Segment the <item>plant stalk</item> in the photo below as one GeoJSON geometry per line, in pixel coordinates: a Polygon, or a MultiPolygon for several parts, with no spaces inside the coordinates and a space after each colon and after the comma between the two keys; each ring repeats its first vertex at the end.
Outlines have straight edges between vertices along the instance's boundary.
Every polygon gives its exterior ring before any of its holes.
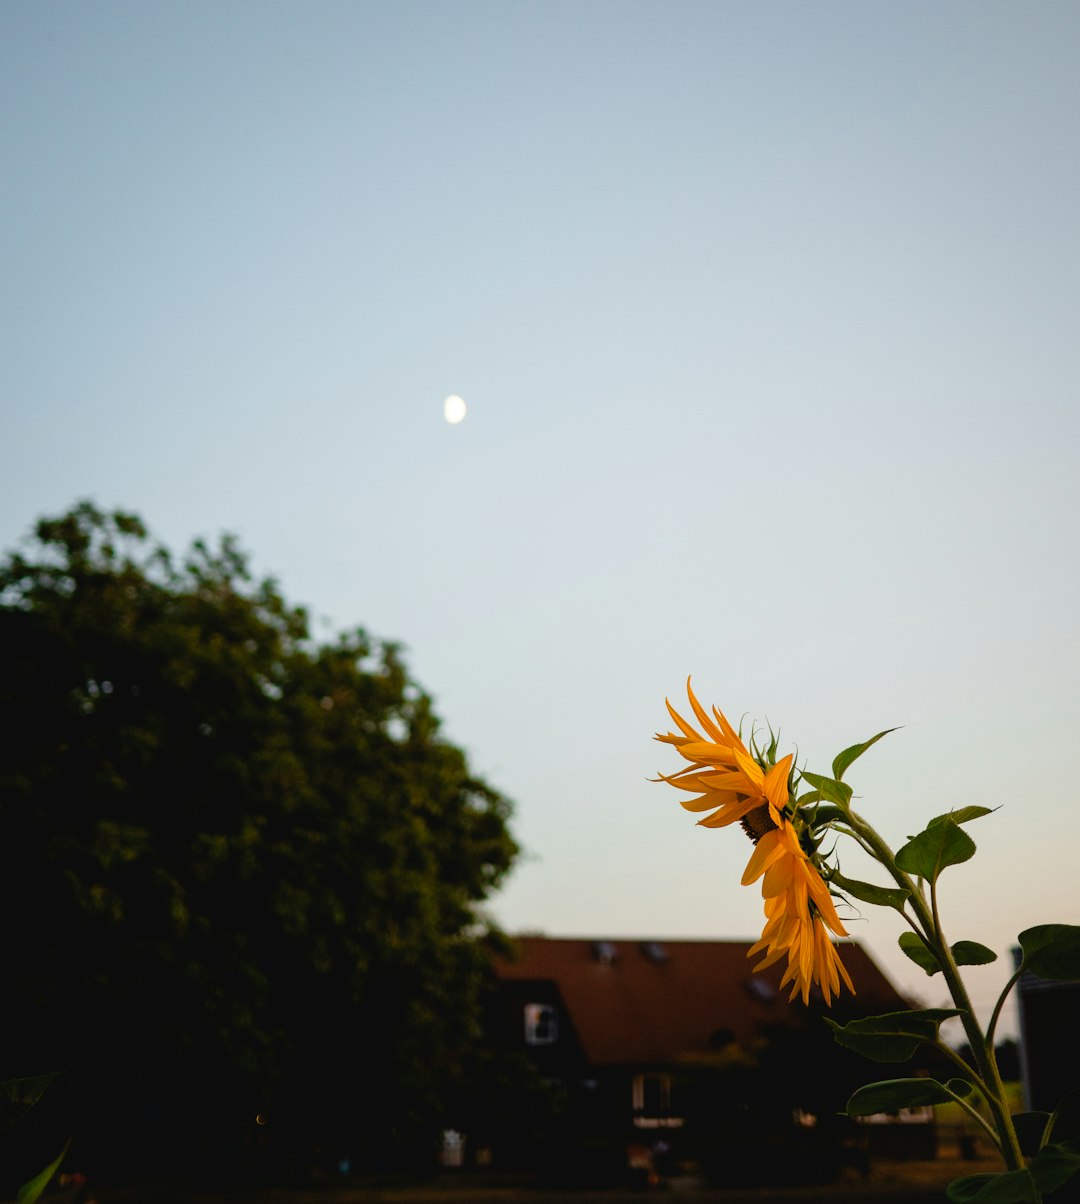
{"type": "Polygon", "coordinates": [[[896,864],[894,853],[874,828],[854,812],[848,811],[847,820],[871,849],[875,857],[899,886],[909,891],[911,904],[922,929],[922,936],[938,962],[960,1016],[979,1075],[986,1087],[986,1096],[1000,1140],[1001,1153],[1009,1170],[1023,1169],[1025,1163],[1004,1095],[1004,1089],[996,1061],[979,1024],[958,968],[938,923],[936,913],[936,894],[932,910],[912,879],[896,864]]]}

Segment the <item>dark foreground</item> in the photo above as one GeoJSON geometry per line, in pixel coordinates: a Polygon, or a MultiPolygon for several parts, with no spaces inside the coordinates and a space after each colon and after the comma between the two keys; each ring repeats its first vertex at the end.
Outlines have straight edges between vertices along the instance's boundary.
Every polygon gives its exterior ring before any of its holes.
{"type": "Polygon", "coordinates": [[[897,1204],[937,1204],[945,1200],[945,1186],[954,1178],[998,1169],[996,1161],[966,1161],[941,1159],[930,1162],[877,1163],[867,1178],[851,1177],[834,1184],[817,1187],[749,1190],[705,1188],[686,1178],[655,1189],[629,1190],[556,1190],[506,1184],[498,1185],[489,1177],[445,1174],[432,1182],[410,1186],[373,1183],[342,1188],[334,1187],[216,1191],[161,1184],[98,1191],[93,1195],[99,1204],[472,1204],[617,1204],[632,1201],[685,1201],[689,1204],[760,1204],[764,1201],[815,1202],[838,1200],[845,1204],[860,1204],[887,1201],[897,1204]]]}

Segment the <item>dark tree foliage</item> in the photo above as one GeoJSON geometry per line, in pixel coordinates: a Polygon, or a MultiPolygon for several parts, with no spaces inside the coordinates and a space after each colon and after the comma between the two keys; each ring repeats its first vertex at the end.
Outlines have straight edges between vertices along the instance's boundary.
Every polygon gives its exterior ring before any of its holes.
{"type": "Polygon", "coordinates": [[[139,518],[83,503],[61,518],[39,522],[33,546],[0,565],[0,687],[4,748],[0,764],[0,875],[4,920],[0,935],[5,1075],[62,1069],[78,1110],[75,1126],[81,1161],[107,1160],[124,1173],[204,1162],[225,1152],[371,1162],[403,1155],[434,1132],[442,1099],[467,1062],[493,933],[477,906],[501,881],[516,854],[504,798],[471,774],[462,751],[440,737],[430,700],[409,677],[397,648],[356,630],[324,645],[311,640],[305,611],[288,606],[273,581],[252,581],[245,556],[228,536],[215,549],[197,541],[181,563],[150,541],[139,518]]]}

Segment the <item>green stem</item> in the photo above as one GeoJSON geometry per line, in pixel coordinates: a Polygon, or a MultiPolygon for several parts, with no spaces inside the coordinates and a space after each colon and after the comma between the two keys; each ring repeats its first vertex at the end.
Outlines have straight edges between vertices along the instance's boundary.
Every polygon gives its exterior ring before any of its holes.
{"type": "MultiPolygon", "coordinates": [[[[937,1040],[935,1044],[942,1054],[954,1062],[961,1070],[966,1078],[971,1081],[984,1095],[989,1095],[989,1089],[977,1070],[970,1065],[963,1057],[941,1040],[937,1040]]],[[[995,1133],[995,1145],[1000,1146],[1000,1141],[995,1133]]]]}
{"type": "Polygon", "coordinates": [[[966,1111],[980,1126],[987,1134],[997,1149],[1001,1151],[1001,1139],[993,1124],[965,1099],[955,1093],[952,1094],[953,1101],[966,1111]]]}
{"type": "MultiPolygon", "coordinates": [[[[879,860],[875,848],[865,840],[858,831],[853,828],[844,826],[839,823],[833,823],[833,830],[852,839],[870,856],[875,860],[879,860]]],[[[900,916],[917,935],[924,936],[923,932],[912,916],[908,914],[905,907],[897,907],[897,911],[900,916]]],[[[905,889],[906,894],[911,886],[900,880],[899,884],[905,889]]]]}
{"type": "Polygon", "coordinates": [[[1023,972],[1024,968],[1023,963],[1016,970],[1005,986],[995,1005],[988,1027],[986,1040],[990,1048],[993,1048],[994,1038],[997,1024],[1004,1004],[1013,986],[1017,983],[1023,972]]]}
{"type": "Polygon", "coordinates": [[[922,935],[939,964],[953,1000],[960,1012],[960,1016],[979,1074],[986,1088],[985,1095],[999,1136],[1002,1155],[1009,1170],[1022,1169],[1025,1165],[1015,1130],[1005,1101],[1004,1090],[994,1055],[980,1027],[958,968],[938,923],[936,913],[936,893],[931,882],[933,909],[908,875],[896,864],[895,855],[875,829],[854,812],[848,811],[846,818],[870,848],[873,855],[900,886],[910,892],[910,902],[923,930],[922,935]]]}
{"type": "Polygon", "coordinates": [[[933,922],[933,929],[936,934],[941,934],[941,929],[938,904],[936,878],[931,883],[931,911],[933,922]]]}
{"type": "Polygon", "coordinates": [[[1025,1163],[1005,1097],[1004,1089],[993,1048],[981,1031],[951,951],[940,933],[940,944],[935,950],[954,999],[962,1010],[961,1018],[975,1059],[990,1089],[985,1095],[1002,1139],[1002,1153],[1010,1169],[1022,1169],[1025,1163]]]}

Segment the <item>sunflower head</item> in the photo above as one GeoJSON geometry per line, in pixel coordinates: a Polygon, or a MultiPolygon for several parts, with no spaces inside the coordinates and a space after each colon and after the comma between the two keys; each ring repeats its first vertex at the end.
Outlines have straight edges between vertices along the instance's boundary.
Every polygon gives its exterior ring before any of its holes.
{"type": "Polygon", "coordinates": [[[722,828],[738,821],[755,847],[741,882],[747,886],[761,879],[766,921],[761,938],[748,955],[765,954],[755,969],[759,970],[787,957],[783,985],[791,984],[791,999],[800,994],[807,1004],[812,986],[819,985],[827,1004],[839,992],[841,979],[852,992],[854,988],[829,933],[846,937],[825,878],[812,821],[798,806],[796,795],[798,777],[792,753],[777,760],[778,735],[769,727],[770,743],[762,748],[752,734],[749,749],[718,707],[706,712],[687,681],[687,693],[697,727],[667,703],[667,708],[679,732],[658,733],[656,739],[675,748],[688,764],[676,773],[656,778],[693,797],[679,799],[684,809],[702,814],[699,825],[722,828]]]}
{"type": "Polygon", "coordinates": [[[754,822],[751,831],[766,830],[765,820],[777,827],[790,808],[794,758],[792,753],[776,761],[776,736],[770,732],[770,744],[762,750],[752,737],[750,750],[721,711],[714,706],[710,715],[694,695],[688,678],[687,693],[698,727],[686,719],[667,701],[667,709],[679,731],[656,734],[656,740],[672,745],[688,764],[681,770],[671,775],[659,774],[657,779],[693,796],[679,801],[686,810],[705,814],[698,822],[705,827],[723,827],[743,819],[761,808],[766,809],[763,818],[754,822]]]}
{"type": "Polygon", "coordinates": [[[767,805],[763,805],[743,817],[740,822],[741,827],[755,845],[767,832],[777,830],[778,826],[772,819],[767,805]]]}

